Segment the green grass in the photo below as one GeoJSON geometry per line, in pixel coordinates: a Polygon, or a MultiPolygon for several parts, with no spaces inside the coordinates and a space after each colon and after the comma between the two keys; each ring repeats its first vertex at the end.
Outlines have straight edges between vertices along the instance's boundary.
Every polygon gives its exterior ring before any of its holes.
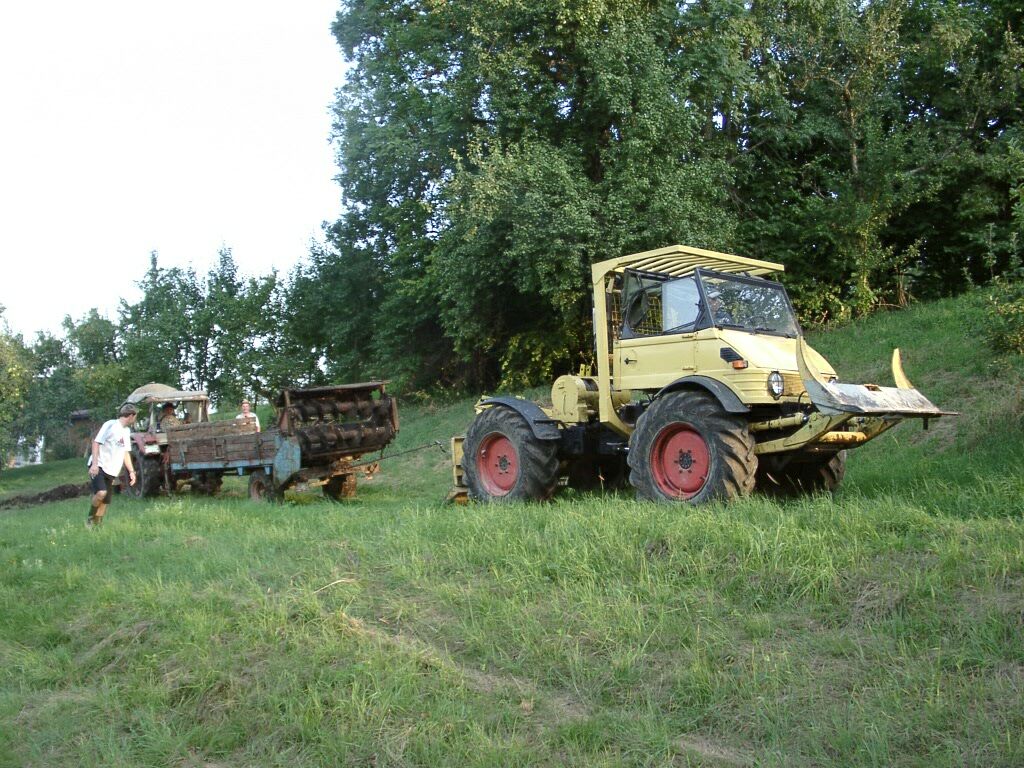
{"type": "Polygon", "coordinates": [[[85,458],[76,458],[67,460],[37,465],[29,465],[17,469],[0,471],[0,501],[15,495],[37,493],[60,485],[72,483],[80,484],[87,482],[85,458]]]}
{"type": "MultiPolygon", "coordinates": [[[[970,297],[877,317],[812,339],[845,378],[887,382],[888,345],[905,347],[907,375],[937,403],[966,413],[923,431],[907,424],[853,454],[841,493],[781,504],[758,496],[728,506],[682,507],[637,503],[628,495],[565,494],[552,504],[454,507],[440,505],[450,478],[445,457],[436,447],[389,461],[352,503],[330,504],[313,494],[291,494],[283,507],[250,503],[236,480],[221,499],[115,500],[103,530],[86,532],[84,500],[0,513],[0,765],[167,766],[520,766],[785,765],[1014,766],[1024,764],[1024,535],[1020,384],[1021,360],[996,359],[964,338],[978,310],[970,297]]],[[[472,415],[471,401],[403,406],[398,451],[460,432],[472,415]]],[[[0,474],[0,492],[41,490],[53,479],[83,472],[78,462],[0,474]]]]}

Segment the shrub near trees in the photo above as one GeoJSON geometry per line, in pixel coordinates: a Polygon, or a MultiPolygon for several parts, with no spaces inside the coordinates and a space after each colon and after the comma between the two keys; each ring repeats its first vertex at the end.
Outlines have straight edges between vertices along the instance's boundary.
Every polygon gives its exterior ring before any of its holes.
{"type": "MultiPolygon", "coordinates": [[[[1007,269],[1013,247],[1012,189],[1019,188],[1024,172],[1008,160],[1022,140],[1022,6],[1017,2],[853,0],[732,2],[637,0],[539,0],[535,2],[352,0],[344,4],[333,31],[353,66],[335,108],[342,187],[348,211],[332,230],[333,257],[319,259],[309,271],[340,307],[358,306],[361,328],[374,328],[358,367],[370,360],[420,384],[439,381],[477,388],[549,377],[549,369],[573,367],[590,350],[586,280],[591,261],[679,241],[783,262],[803,319],[815,322],[841,320],[885,305],[957,291],[1007,269]]],[[[345,318],[331,317],[320,329],[329,358],[351,338],[345,318]]]]}

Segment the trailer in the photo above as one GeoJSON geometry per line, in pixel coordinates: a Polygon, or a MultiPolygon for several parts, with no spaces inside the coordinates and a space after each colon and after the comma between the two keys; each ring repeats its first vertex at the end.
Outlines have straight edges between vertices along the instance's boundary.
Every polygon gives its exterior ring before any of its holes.
{"type": "MultiPolygon", "coordinates": [[[[137,496],[174,492],[187,484],[195,494],[217,494],[226,475],[249,476],[249,497],[258,500],[279,500],[289,487],[320,487],[327,497],[337,500],[354,496],[361,456],[383,450],[396,436],[399,425],[396,399],[387,393],[384,380],[354,384],[283,390],[276,399],[277,419],[273,428],[261,432],[253,419],[208,421],[204,393],[186,393],[157,385],[147,385],[144,401],[151,403],[151,415],[142,432],[133,435],[133,457],[138,465],[137,496]],[[154,422],[156,403],[174,401],[168,395],[188,395],[201,404],[196,423],[178,424],[164,428],[154,422]]],[[[122,482],[124,489],[134,488],[122,482]]]]}

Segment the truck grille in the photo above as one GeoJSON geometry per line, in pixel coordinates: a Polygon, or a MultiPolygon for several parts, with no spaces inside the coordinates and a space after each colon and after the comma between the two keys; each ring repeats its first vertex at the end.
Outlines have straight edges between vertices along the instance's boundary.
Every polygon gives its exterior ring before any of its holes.
{"type": "Polygon", "coordinates": [[[789,373],[783,373],[784,387],[783,396],[790,397],[797,397],[805,393],[805,388],[799,374],[789,373]]]}

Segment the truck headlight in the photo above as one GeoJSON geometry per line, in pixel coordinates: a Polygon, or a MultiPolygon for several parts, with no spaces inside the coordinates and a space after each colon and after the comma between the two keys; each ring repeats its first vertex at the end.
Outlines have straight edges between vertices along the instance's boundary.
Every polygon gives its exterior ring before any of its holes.
{"type": "Polygon", "coordinates": [[[783,377],[779,372],[773,371],[768,376],[767,382],[768,390],[772,397],[776,399],[780,398],[782,396],[784,389],[784,381],[783,377]]]}

